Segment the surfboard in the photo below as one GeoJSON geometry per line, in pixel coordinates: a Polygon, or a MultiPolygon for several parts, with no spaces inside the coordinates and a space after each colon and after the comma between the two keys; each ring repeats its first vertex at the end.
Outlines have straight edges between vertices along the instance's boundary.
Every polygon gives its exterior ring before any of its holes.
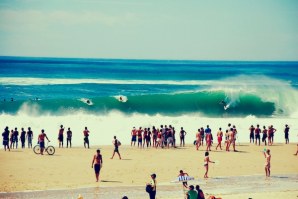
{"type": "Polygon", "coordinates": [[[90,106],[94,105],[93,104],[93,103],[90,99],[86,98],[82,98],[78,100],[80,100],[80,101],[90,106]]]}
{"type": "Polygon", "coordinates": [[[117,95],[119,96],[115,96],[113,97],[119,101],[119,102],[123,102],[124,103],[128,101],[128,98],[126,96],[122,95],[117,95]]]}
{"type": "Polygon", "coordinates": [[[176,179],[172,181],[170,181],[174,183],[179,182],[184,182],[191,181],[195,180],[195,178],[190,176],[180,176],[176,178],[176,179]]]}

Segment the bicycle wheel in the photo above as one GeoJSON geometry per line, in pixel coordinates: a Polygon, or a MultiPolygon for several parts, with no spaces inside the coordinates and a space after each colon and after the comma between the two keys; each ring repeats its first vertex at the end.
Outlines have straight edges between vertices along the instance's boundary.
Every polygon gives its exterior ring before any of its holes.
{"type": "Polygon", "coordinates": [[[46,150],[49,155],[53,155],[55,152],[55,148],[52,146],[48,146],[46,149],[46,150]]]}
{"type": "Polygon", "coordinates": [[[41,146],[37,145],[35,146],[34,146],[33,150],[35,154],[40,154],[40,147],[41,146]]]}

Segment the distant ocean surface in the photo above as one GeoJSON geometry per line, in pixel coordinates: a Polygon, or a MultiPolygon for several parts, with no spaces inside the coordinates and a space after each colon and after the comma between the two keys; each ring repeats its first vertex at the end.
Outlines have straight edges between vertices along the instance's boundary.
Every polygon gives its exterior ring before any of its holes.
{"type": "Polygon", "coordinates": [[[285,123],[290,126],[290,139],[298,137],[293,133],[298,131],[298,62],[250,62],[228,61],[197,61],[94,59],[0,57],[0,120],[2,128],[8,125],[10,129],[17,127],[31,127],[35,133],[39,133],[44,128],[50,138],[56,138],[61,124],[72,129],[73,133],[73,143],[81,146],[83,141],[82,131],[86,125],[90,131],[91,145],[110,144],[113,135],[118,135],[123,144],[130,144],[130,131],[133,126],[151,127],[163,124],[172,125],[177,129],[184,127],[188,133],[188,143],[192,143],[198,128],[205,127],[208,123],[214,133],[221,126],[224,130],[229,122],[238,126],[238,140],[248,142],[248,129],[250,125],[273,125],[277,128],[276,141],[283,142],[283,131],[285,123]]]}
{"type": "Polygon", "coordinates": [[[247,62],[225,61],[194,61],[138,60],[88,59],[44,58],[0,57],[0,85],[1,101],[0,106],[1,112],[14,115],[21,111],[34,109],[37,114],[65,115],[80,111],[92,114],[107,114],[111,111],[116,110],[126,114],[132,114],[137,113],[153,115],[157,114],[175,116],[191,113],[209,117],[241,117],[249,115],[271,117],[288,116],[297,111],[298,93],[298,62],[247,62]],[[228,106],[227,110],[223,109],[222,99],[228,106]],[[118,101],[121,95],[124,101],[118,101]],[[10,102],[13,97],[14,103],[10,102]]]}

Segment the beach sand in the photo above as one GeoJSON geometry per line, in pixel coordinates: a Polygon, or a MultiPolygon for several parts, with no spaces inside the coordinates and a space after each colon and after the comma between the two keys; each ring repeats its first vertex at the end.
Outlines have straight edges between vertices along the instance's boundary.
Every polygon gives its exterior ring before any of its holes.
{"type": "MultiPolygon", "coordinates": [[[[215,164],[211,164],[209,172],[210,179],[204,181],[203,176],[205,171],[203,166],[204,152],[205,146],[197,152],[192,144],[182,148],[158,149],[152,148],[138,149],[137,147],[125,146],[120,146],[120,152],[123,159],[119,161],[117,153],[112,161],[110,158],[113,151],[113,146],[99,146],[88,149],[82,148],[56,148],[56,152],[53,156],[45,155],[43,156],[34,154],[32,149],[15,149],[10,152],[0,151],[0,174],[1,178],[0,185],[1,198],[5,198],[4,191],[15,196],[20,191],[19,195],[26,194],[22,191],[45,190],[78,190],[86,188],[102,188],[104,192],[110,192],[114,194],[118,192],[119,196],[114,198],[121,198],[123,192],[127,193],[126,195],[132,194],[130,198],[143,198],[132,196],[134,191],[144,192],[144,196],[148,197],[144,189],[145,183],[150,181],[150,174],[155,173],[157,174],[158,189],[157,198],[182,198],[183,195],[180,183],[171,183],[177,176],[180,169],[199,180],[190,182],[189,184],[199,184],[205,193],[219,195],[223,198],[296,198],[298,195],[298,188],[287,187],[286,181],[279,181],[294,176],[292,181],[297,182],[298,171],[297,162],[298,157],[293,155],[296,151],[296,144],[277,144],[265,148],[270,148],[272,156],[271,165],[272,165],[270,183],[278,181],[277,188],[267,189],[266,188],[259,191],[254,191],[253,187],[242,192],[240,182],[248,176],[254,183],[260,181],[261,184],[268,182],[265,178],[264,169],[265,158],[262,152],[265,147],[247,143],[236,147],[238,152],[215,151],[215,146],[210,153],[210,160],[218,162],[215,164]],[[101,182],[97,183],[95,181],[94,171],[91,167],[92,158],[97,148],[101,149],[103,157],[103,167],[101,171],[100,178],[101,182]],[[220,192],[221,187],[215,185],[220,184],[220,180],[224,180],[230,183],[233,188],[239,186],[240,190],[220,192]],[[170,189],[169,196],[165,193],[170,189]],[[281,175],[285,177],[277,177],[281,175]]],[[[77,191],[72,193],[76,196],[79,191],[77,191]]]]}

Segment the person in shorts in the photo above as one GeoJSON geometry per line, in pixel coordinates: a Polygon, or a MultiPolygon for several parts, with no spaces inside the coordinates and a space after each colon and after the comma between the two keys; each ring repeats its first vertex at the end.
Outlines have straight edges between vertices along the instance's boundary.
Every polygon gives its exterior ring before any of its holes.
{"type": "Polygon", "coordinates": [[[9,130],[7,126],[4,130],[4,132],[2,134],[3,138],[3,142],[4,150],[6,151],[7,148],[10,152],[9,141],[9,130]]]}
{"type": "Polygon", "coordinates": [[[41,131],[41,135],[40,133],[38,137],[38,142],[40,146],[40,151],[42,156],[45,148],[45,137],[48,141],[49,143],[50,141],[44,131],[44,129],[42,129],[41,131]]]}
{"type": "Polygon", "coordinates": [[[95,174],[96,178],[96,182],[100,181],[99,180],[99,177],[100,171],[102,167],[103,162],[102,157],[101,153],[100,155],[100,151],[101,150],[97,149],[96,154],[93,156],[92,165],[91,167],[93,168],[94,167],[95,174]]]}

